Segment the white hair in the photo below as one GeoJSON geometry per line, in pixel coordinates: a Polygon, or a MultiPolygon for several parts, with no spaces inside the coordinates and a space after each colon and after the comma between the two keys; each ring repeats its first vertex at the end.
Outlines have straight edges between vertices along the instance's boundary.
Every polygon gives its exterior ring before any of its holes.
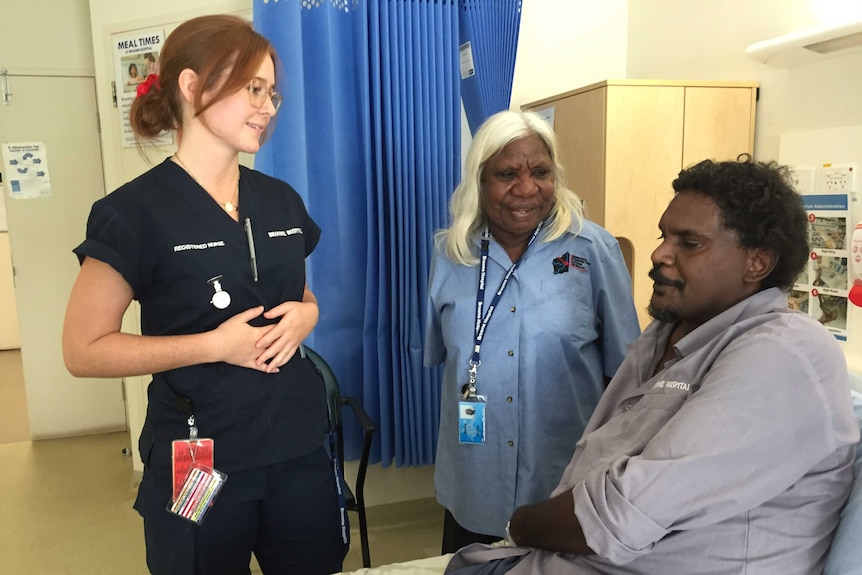
{"type": "Polygon", "coordinates": [[[575,224],[576,232],[580,231],[583,219],[583,205],[577,194],[566,186],[564,170],[558,159],[558,148],[554,132],[543,118],[532,112],[503,111],[489,117],[480,127],[475,136],[467,157],[464,174],[460,183],[453,193],[449,206],[451,225],[435,233],[435,242],[443,242],[446,254],[453,262],[470,266],[478,264],[479,260],[474,248],[475,242],[487,224],[487,217],[481,206],[482,174],[486,162],[506,146],[516,140],[535,135],[539,137],[545,145],[553,165],[554,187],[554,203],[548,217],[547,233],[542,241],[548,242],[558,238],[575,224]]]}

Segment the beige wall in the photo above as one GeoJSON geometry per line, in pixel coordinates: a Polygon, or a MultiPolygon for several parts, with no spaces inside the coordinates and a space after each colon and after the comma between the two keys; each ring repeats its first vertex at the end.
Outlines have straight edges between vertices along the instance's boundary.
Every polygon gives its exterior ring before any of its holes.
{"type": "Polygon", "coordinates": [[[520,33],[514,75],[510,109],[519,109],[522,105],[579,87],[610,78],[624,78],[626,71],[626,55],[629,2],[624,0],[529,0],[523,2],[520,33]]]}
{"type": "Polygon", "coordinates": [[[88,0],[28,0],[24,2],[17,0],[0,0],[0,68],[18,74],[31,73],[39,75],[93,75],[93,57],[90,30],[88,0]]]}
{"type": "Polygon", "coordinates": [[[757,107],[755,151],[760,159],[777,159],[780,133],[785,132],[862,124],[862,107],[859,103],[862,92],[862,52],[791,68],[778,68],[752,61],[744,53],[750,44],[821,24],[836,18],[862,17],[862,3],[831,0],[708,0],[641,0],[629,3],[628,74],[630,78],[664,78],[726,80],[752,80],[760,83],[761,92],[757,107]]]}
{"type": "Polygon", "coordinates": [[[532,0],[524,3],[511,106],[515,110],[524,104],[608,78],[758,81],[762,86],[757,115],[756,154],[763,158],[777,158],[779,137],[782,132],[862,124],[862,106],[857,105],[862,88],[862,52],[790,69],[776,68],[754,62],[744,54],[748,44],[841,18],[862,18],[862,3],[853,0],[681,0],[532,0]]]}

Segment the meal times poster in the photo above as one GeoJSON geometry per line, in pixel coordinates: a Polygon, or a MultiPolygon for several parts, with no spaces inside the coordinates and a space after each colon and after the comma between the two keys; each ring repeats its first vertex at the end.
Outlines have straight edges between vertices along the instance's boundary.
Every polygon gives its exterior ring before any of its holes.
{"type": "MultiPolygon", "coordinates": [[[[163,29],[138,30],[137,31],[111,37],[114,46],[116,102],[121,115],[120,130],[122,147],[135,147],[136,143],[129,119],[129,111],[136,96],[138,86],[145,82],[149,74],[158,74],[158,58],[166,36],[163,29]]],[[[173,143],[173,135],[165,135],[158,143],[173,143]]]]}

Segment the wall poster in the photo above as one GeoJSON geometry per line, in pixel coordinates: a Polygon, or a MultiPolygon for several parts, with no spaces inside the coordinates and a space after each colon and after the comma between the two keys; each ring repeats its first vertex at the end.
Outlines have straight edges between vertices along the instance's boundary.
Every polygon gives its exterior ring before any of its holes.
{"type": "MultiPolygon", "coordinates": [[[[2,148],[3,165],[8,189],[8,197],[14,199],[28,199],[50,197],[52,194],[50,176],[48,168],[47,153],[45,142],[26,142],[22,143],[3,143],[2,148]]],[[[5,216],[2,228],[6,228],[5,216]]]]}
{"type": "Polygon", "coordinates": [[[794,168],[797,189],[802,197],[808,216],[809,244],[810,254],[807,268],[796,280],[789,298],[790,307],[807,313],[816,319],[841,341],[847,341],[848,310],[848,295],[851,284],[848,263],[852,222],[850,210],[850,203],[854,188],[855,166],[825,164],[818,168],[794,168]]]}
{"type": "MultiPolygon", "coordinates": [[[[135,147],[136,143],[129,119],[129,110],[137,94],[137,87],[143,83],[150,74],[158,74],[158,58],[166,37],[163,28],[137,31],[113,36],[116,93],[117,105],[121,115],[120,129],[123,148],[135,147]]],[[[163,136],[158,143],[173,144],[173,136],[171,132],[163,136]]]]}

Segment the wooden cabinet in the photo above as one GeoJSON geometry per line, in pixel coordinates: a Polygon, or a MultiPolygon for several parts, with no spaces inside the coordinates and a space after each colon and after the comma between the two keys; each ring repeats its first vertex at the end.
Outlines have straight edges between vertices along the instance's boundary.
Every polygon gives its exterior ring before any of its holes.
{"type": "Polygon", "coordinates": [[[522,109],[537,111],[552,119],[568,184],[584,201],[588,218],[604,227],[619,239],[633,281],[634,297],[641,325],[645,326],[650,321],[646,310],[652,291],[652,282],[647,275],[651,267],[650,254],[658,244],[658,222],[673,194],[671,183],[681,169],[707,158],[718,160],[736,159],[742,153],[753,153],[757,83],[616,80],[601,82],[525,105],[522,109]]]}

